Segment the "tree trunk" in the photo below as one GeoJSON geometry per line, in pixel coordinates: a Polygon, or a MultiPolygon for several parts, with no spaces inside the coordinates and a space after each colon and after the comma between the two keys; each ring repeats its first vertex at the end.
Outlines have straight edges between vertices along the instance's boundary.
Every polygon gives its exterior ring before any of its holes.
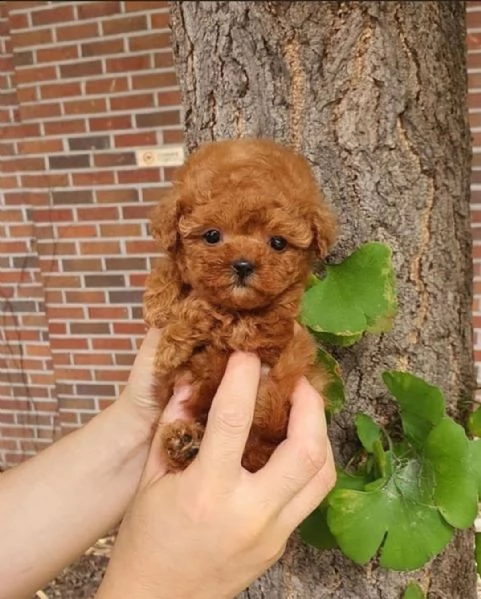
{"type": "MultiPolygon", "coordinates": [[[[340,237],[331,259],[342,258],[364,242],[378,240],[392,246],[397,277],[399,311],[392,334],[368,336],[354,347],[338,352],[349,396],[347,407],[329,428],[339,463],[348,459],[353,446],[353,414],[361,410],[382,419],[392,414],[392,404],[379,376],[383,370],[395,368],[409,371],[444,389],[450,413],[459,419],[471,400],[474,386],[470,316],[472,289],[469,195],[470,140],[465,102],[466,92],[464,2],[172,2],[174,48],[185,109],[187,146],[190,150],[207,140],[248,135],[270,137],[292,145],[307,156],[327,197],[339,214],[340,237]]],[[[241,598],[342,599],[400,598],[408,580],[417,579],[430,598],[469,599],[476,597],[472,533],[459,533],[444,553],[421,571],[406,574],[384,571],[374,562],[365,567],[356,566],[337,551],[319,552],[293,539],[283,560],[243,594],[241,598]]]]}

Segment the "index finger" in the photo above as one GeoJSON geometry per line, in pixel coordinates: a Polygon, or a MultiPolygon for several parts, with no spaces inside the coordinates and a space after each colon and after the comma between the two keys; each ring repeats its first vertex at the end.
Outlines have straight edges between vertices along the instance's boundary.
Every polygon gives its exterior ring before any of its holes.
{"type": "Polygon", "coordinates": [[[327,425],[325,416],[323,400],[306,379],[302,378],[294,390],[288,428],[287,437],[276,449],[267,464],[259,471],[255,475],[258,480],[258,487],[261,493],[269,495],[275,500],[274,510],[279,510],[291,500],[300,490],[304,488],[323,467],[329,454],[328,450],[327,425]]]}
{"type": "Polygon", "coordinates": [[[216,479],[217,483],[228,485],[241,469],[241,460],[252,422],[260,376],[260,361],[256,355],[236,352],[229,359],[225,373],[220,385],[213,399],[203,440],[198,455],[198,460],[202,467],[216,479]]]}

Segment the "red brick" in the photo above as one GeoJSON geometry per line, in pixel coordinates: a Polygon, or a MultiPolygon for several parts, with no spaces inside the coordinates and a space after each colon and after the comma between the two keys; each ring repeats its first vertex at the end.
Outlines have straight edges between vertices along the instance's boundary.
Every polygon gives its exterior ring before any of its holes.
{"type": "MultiPolygon", "coordinates": [[[[163,13],[156,13],[151,15],[151,25],[153,29],[159,29],[168,28],[170,25],[170,12],[165,12],[163,13]]],[[[132,2],[133,5],[138,3],[132,2]]]]}
{"type": "Polygon", "coordinates": [[[129,50],[134,52],[145,50],[153,50],[170,47],[171,42],[170,33],[155,32],[129,38],[129,50]]]}
{"type": "Polygon", "coordinates": [[[101,149],[108,149],[110,146],[110,141],[108,136],[104,135],[99,136],[99,135],[94,136],[88,135],[69,139],[69,146],[70,150],[87,150],[89,151],[101,149]]]}
{"type": "Polygon", "coordinates": [[[105,98],[95,98],[93,99],[83,100],[79,100],[64,102],[64,108],[65,114],[87,114],[102,113],[107,111],[107,104],[105,98]]]}
{"type": "Polygon", "coordinates": [[[109,320],[114,319],[124,319],[129,317],[128,308],[120,307],[109,306],[105,307],[90,307],[88,310],[89,318],[98,319],[104,318],[109,320]]]}
{"type": "Polygon", "coordinates": [[[79,56],[78,45],[73,45],[69,46],[55,46],[36,49],[37,60],[37,64],[53,62],[56,63],[77,59],[79,56]]]}
{"type": "Polygon", "coordinates": [[[123,134],[115,135],[114,141],[116,147],[127,147],[146,146],[157,145],[157,136],[155,132],[144,132],[146,133],[141,133],[123,134]]]}
{"type": "Polygon", "coordinates": [[[92,347],[95,349],[104,349],[108,350],[125,349],[131,349],[131,344],[130,339],[125,339],[113,337],[102,339],[104,338],[92,338],[92,347]]]}
{"type": "Polygon", "coordinates": [[[94,371],[94,378],[96,381],[113,382],[126,382],[128,379],[130,374],[130,370],[115,370],[99,369],[94,371]]]}
{"type": "Polygon", "coordinates": [[[177,78],[175,72],[168,72],[164,73],[154,73],[138,75],[132,75],[132,86],[134,90],[139,89],[144,89],[170,87],[177,86],[177,78]]]}
{"type": "Polygon", "coordinates": [[[107,115],[101,118],[93,118],[89,119],[89,126],[91,131],[113,131],[125,129],[130,129],[132,126],[132,120],[131,115],[125,115],[113,116],[107,115]]]}
{"type": "Polygon", "coordinates": [[[47,188],[60,187],[67,187],[69,183],[68,177],[68,173],[64,173],[54,174],[49,173],[44,176],[40,176],[40,174],[34,175],[22,175],[21,180],[22,186],[29,188],[30,187],[43,187],[47,188]]]}
{"type": "Polygon", "coordinates": [[[125,184],[151,182],[161,182],[161,173],[160,169],[156,168],[138,168],[134,170],[126,170],[118,171],[118,178],[119,184],[125,184]]]}
{"type": "Polygon", "coordinates": [[[38,88],[34,86],[27,87],[23,87],[17,88],[17,97],[20,104],[32,102],[37,100],[37,92],[38,88]]]}
{"type": "Polygon", "coordinates": [[[53,32],[51,28],[37,29],[30,28],[28,31],[18,32],[14,32],[12,35],[12,40],[15,48],[30,47],[53,43],[53,32]]]}
{"type": "Polygon", "coordinates": [[[163,133],[163,139],[164,143],[182,143],[184,142],[184,138],[183,131],[179,129],[175,129],[171,130],[164,130],[163,133]]]}
{"type": "Polygon", "coordinates": [[[67,328],[65,323],[49,323],[49,331],[50,335],[63,335],[67,334],[67,328]]]}
{"type": "Polygon", "coordinates": [[[133,95],[112,97],[110,100],[110,104],[111,110],[116,111],[130,110],[140,108],[151,108],[154,104],[154,97],[152,93],[145,93],[141,94],[137,94],[133,95]]]}
{"type": "Polygon", "coordinates": [[[167,106],[177,106],[182,104],[181,94],[179,90],[174,90],[170,91],[160,92],[157,95],[157,102],[160,107],[167,106]]]}
{"type": "Polygon", "coordinates": [[[30,157],[31,158],[25,157],[26,158],[19,157],[8,160],[4,160],[2,163],[2,168],[4,172],[29,171],[40,171],[44,170],[45,166],[44,158],[30,157]]]}
{"type": "Polygon", "coordinates": [[[85,238],[96,237],[96,229],[95,225],[73,224],[67,225],[57,225],[57,234],[60,238],[65,239],[71,238],[75,239],[84,237],[85,238]]]}
{"type": "MultiPolygon", "coordinates": [[[[57,368],[56,371],[56,375],[57,379],[64,380],[74,381],[78,380],[83,381],[88,381],[92,380],[92,376],[90,371],[88,370],[67,369],[57,368]]],[[[72,408],[78,410],[81,406],[77,404],[77,400],[72,400],[72,408]]],[[[62,408],[66,408],[65,404],[64,402],[69,400],[64,400],[62,408]]],[[[78,402],[81,403],[82,399],[78,402]]]]}
{"type": "Polygon", "coordinates": [[[42,10],[31,12],[31,18],[34,26],[40,25],[44,25],[66,21],[74,21],[74,9],[73,5],[67,5],[56,6],[42,10]]]}
{"type": "Polygon", "coordinates": [[[31,120],[37,120],[45,118],[50,118],[61,114],[60,103],[48,103],[42,104],[38,103],[36,104],[20,106],[20,111],[22,118],[22,120],[26,121],[31,120]]]}
{"type": "Polygon", "coordinates": [[[83,309],[79,307],[63,306],[47,306],[47,314],[49,319],[64,319],[68,320],[79,319],[84,319],[84,313],[83,309]]]}
{"type": "Polygon", "coordinates": [[[95,166],[102,167],[110,167],[126,165],[135,165],[136,161],[135,152],[117,152],[115,153],[101,153],[94,155],[94,160],[95,166]]]}
{"type": "Polygon", "coordinates": [[[26,350],[27,355],[34,356],[50,356],[50,347],[48,344],[42,345],[32,345],[26,344],[25,348],[26,350]]]}
{"type": "Polygon", "coordinates": [[[146,30],[148,25],[146,15],[139,15],[134,17],[128,16],[116,19],[107,19],[102,22],[102,32],[104,36],[115,35],[146,30]]]}
{"type": "Polygon", "coordinates": [[[139,197],[137,189],[133,188],[121,188],[117,187],[114,189],[100,189],[96,191],[96,199],[98,203],[134,203],[138,201],[139,197]]]}
{"type": "Polygon", "coordinates": [[[128,1],[124,2],[125,10],[127,12],[133,12],[140,11],[142,12],[150,10],[168,9],[168,2],[164,1],[155,1],[128,1]]]}
{"type": "MultiPolygon", "coordinates": [[[[128,277],[128,283],[130,286],[137,287],[145,287],[145,282],[147,274],[148,273],[144,273],[140,274],[130,274],[128,277]]],[[[154,247],[153,251],[156,251],[154,247]]]]}
{"type": "Polygon", "coordinates": [[[81,289],[83,290],[69,291],[65,292],[67,302],[77,303],[81,304],[104,303],[106,302],[106,296],[104,291],[99,291],[85,290],[81,289]]]}
{"type": "Polygon", "coordinates": [[[75,258],[62,260],[63,272],[96,272],[102,272],[104,269],[101,258],[82,259],[75,256],[75,258]]]}
{"type": "Polygon", "coordinates": [[[119,217],[119,213],[117,207],[95,206],[97,207],[81,208],[77,208],[78,220],[80,221],[84,220],[89,221],[100,221],[102,220],[117,221],[119,217]]]}
{"type": "Polygon", "coordinates": [[[79,133],[86,132],[87,128],[87,124],[86,120],[78,119],[74,119],[68,120],[63,118],[62,120],[50,122],[44,122],[43,124],[46,135],[53,135],[64,134],[79,133]]]}
{"type": "Polygon", "coordinates": [[[143,128],[162,127],[172,125],[178,125],[181,121],[179,110],[166,110],[168,111],[163,111],[141,114],[137,114],[135,117],[135,121],[138,127],[143,128]]]}
{"type": "Polygon", "coordinates": [[[111,0],[113,1],[78,3],[77,8],[79,19],[95,19],[119,13],[120,11],[120,2],[111,0]]]}
{"type": "Polygon", "coordinates": [[[38,83],[42,81],[55,80],[57,79],[56,69],[55,66],[39,66],[41,67],[36,67],[18,70],[16,72],[16,78],[18,85],[22,85],[28,83],[38,83]]]}
{"type": "Polygon", "coordinates": [[[118,39],[113,39],[84,43],[81,47],[82,57],[93,57],[123,53],[124,49],[124,41],[122,37],[118,39]]]}
{"type": "Polygon", "coordinates": [[[120,254],[120,246],[119,242],[109,241],[101,241],[95,242],[80,242],[80,255],[96,255],[101,256],[107,254],[120,254]]]}
{"type": "Polygon", "coordinates": [[[59,152],[63,151],[63,144],[61,139],[38,139],[40,140],[26,141],[20,141],[18,144],[18,149],[19,153],[24,154],[47,154],[53,152],[59,152]]]}
{"type": "Polygon", "coordinates": [[[30,26],[28,18],[28,13],[24,13],[14,12],[10,10],[8,17],[9,25],[12,32],[18,29],[26,29],[30,26]]]}
{"type": "Polygon", "coordinates": [[[36,209],[33,213],[33,220],[37,222],[45,222],[68,221],[74,221],[72,209],[53,209],[49,207],[49,208],[36,209]]]}
{"type": "MultiPolygon", "coordinates": [[[[106,224],[100,226],[100,232],[102,236],[109,237],[116,237],[120,238],[133,237],[140,237],[142,234],[142,230],[141,225],[137,224],[129,223],[122,223],[120,224],[106,224]]],[[[481,210],[480,213],[480,222],[481,220],[481,210]]]]}
{"type": "Polygon", "coordinates": [[[55,84],[51,83],[40,87],[40,93],[42,98],[47,99],[67,97],[74,96],[80,96],[82,93],[80,82],[70,82],[68,83],[63,83],[55,84]]]}
{"type": "Polygon", "coordinates": [[[98,23],[95,21],[88,23],[75,23],[74,25],[62,26],[56,28],[57,37],[57,41],[66,41],[81,40],[87,38],[97,37],[99,33],[98,23]]]}
{"type": "Polygon", "coordinates": [[[116,76],[118,77],[114,77],[103,79],[89,79],[86,83],[86,94],[117,94],[128,90],[128,81],[127,77],[116,76]]]}
{"type": "Polygon", "coordinates": [[[146,70],[151,68],[151,58],[150,54],[143,54],[145,55],[132,56],[128,56],[120,58],[112,58],[106,60],[106,70],[109,74],[114,72],[123,73],[130,71],[146,70]]]}
{"type": "Polygon", "coordinates": [[[8,176],[0,177],[0,189],[14,189],[18,187],[18,184],[17,177],[12,175],[13,176],[8,176]]]}
{"type": "Polygon", "coordinates": [[[77,276],[65,275],[57,275],[53,273],[48,277],[46,283],[46,287],[54,289],[64,289],[71,288],[76,289],[82,287],[81,279],[77,276]]]}
{"type": "Polygon", "coordinates": [[[133,241],[126,241],[126,250],[128,254],[154,254],[157,250],[156,245],[154,240],[137,240],[133,241]]]}
{"type": "MultiPolygon", "coordinates": [[[[89,354],[74,354],[74,364],[77,365],[88,365],[86,366],[95,365],[99,366],[106,365],[113,365],[113,357],[109,354],[105,354],[91,353],[89,354]]],[[[98,308],[96,309],[100,310],[103,308],[98,308]]]]}
{"type": "Polygon", "coordinates": [[[44,241],[38,244],[38,249],[40,254],[49,258],[52,256],[61,255],[68,255],[75,254],[76,248],[74,242],[60,241],[56,240],[44,241]]]}
{"type": "Polygon", "coordinates": [[[102,63],[100,60],[94,60],[90,61],[86,61],[75,63],[67,63],[59,66],[61,78],[75,78],[86,77],[94,75],[98,75],[103,72],[102,63]]]}
{"type": "Polygon", "coordinates": [[[146,205],[139,204],[132,206],[126,206],[122,207],[122,219],[143,219],[147,220],[151,211],[152,211],[153,205],[146,205]]]}
{"type": "Polygon", "coordinates": [[[72,180],[74,185],[84,186],[107,185],[111,185],[115,184],[115,175],[113,171],[109,170],[110,171],[91,171],[84,173],[72,173],[72,180]]]}

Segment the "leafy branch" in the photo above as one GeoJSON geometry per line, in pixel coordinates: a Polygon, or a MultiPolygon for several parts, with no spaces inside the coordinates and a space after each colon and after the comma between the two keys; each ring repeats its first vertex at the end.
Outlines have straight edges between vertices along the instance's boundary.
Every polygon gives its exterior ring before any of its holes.
{"type": "MultiPolygon", "coordinates": [[[[409,373],[389,370],[382,375],[384,382],[397,404],[402,427],[401,433],[394,422],[383,428],[367,414],[358,414],[354,421],[361,449],[350,461],[347,467],[338,469],[338,479],[335,487],[323,502],[299,528],[304,541],[320,549],[340,548],[344,554],[358,564],[365,564],[378,554],[380,566],[395,570],[413,570],[419,568],[442,551],[452,538],[455,530],[471,527],[477,514],[478,499],[481,493],[481,439],[469,440],[464,429],[446,414],[445,401],[440,389],[409,373]]],[[[345,347],[360,339],[366,333],[377,333],[390,330],[396,309],[394,282],[390,248],[380,243],[371,243],[361,247],[341,264],[327,266],[324,279],[311,280],[303,299],[302,321],[311,329],[320,343],[345,347]]],[[[332,412],[342,409],[344,394],[338,363],[322,348],[319,352],[320,362],[328,366],[334,381],[325,392],[332,412]]],[[[481,436],[481,409],[470,417],[468,430],[471,435],[481,436]]],[[[414,584],[405,591],[408,597],[422,596],[414,584]]],[[[481,557],[481,538],[477,537],[476,551],[481,557]]]]}

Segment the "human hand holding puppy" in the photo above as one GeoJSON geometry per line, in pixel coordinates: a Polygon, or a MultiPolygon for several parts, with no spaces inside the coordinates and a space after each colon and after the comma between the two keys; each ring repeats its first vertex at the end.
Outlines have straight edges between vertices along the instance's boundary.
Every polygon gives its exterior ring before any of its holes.
{"type": "MultiPolygon", "coordinates": [[[[335,483],[335,470],[331,448],[328,440],[322,400],[305,379],[300,380],[292,396],[292,406],[287,437],[277,448],[266,465],[256,473],[250,473],[240,465],[252,421],[260,376],[260,359],[250,354],[235,353],[230,359],[224,377],[212,403],[205,434],[198,456],[185,471],[173,474],[167,473],[167,464],[159,449],[159,437],[155,438],[138,492],[122,524],[106,576],[96,599],[130,596],[140,599],[212,599],[232,598],[270,566],[282,555],[288,537],[297,526],[322,500],[335,483]]],[[[168,406],[164,415],[170,420],[168,406]]]]}

